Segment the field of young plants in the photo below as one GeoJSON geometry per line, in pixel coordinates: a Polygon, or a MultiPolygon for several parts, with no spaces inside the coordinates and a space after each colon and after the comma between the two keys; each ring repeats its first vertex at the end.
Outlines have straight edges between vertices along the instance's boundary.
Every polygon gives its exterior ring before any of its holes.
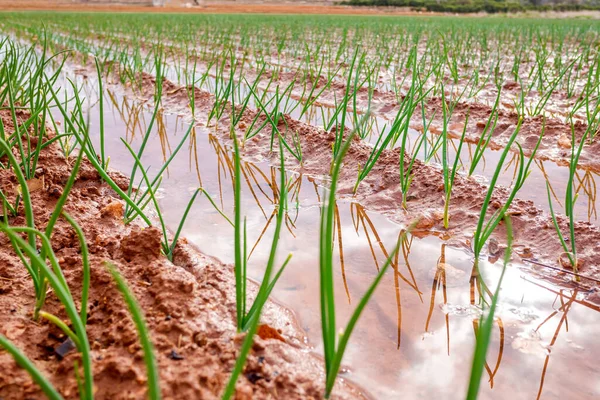
{"type": "Polygon", "coordinates": [[[0,12],[0,200],[0,399],[227,399],[412,398],[473,399],[591,399],[600,397],[600,347],[595,340],[600,332],[600,225],[596,203],[596,178],[600,170],[600,22],[582,20],[532,20],[502,18],[140,14],[0,12]]]}

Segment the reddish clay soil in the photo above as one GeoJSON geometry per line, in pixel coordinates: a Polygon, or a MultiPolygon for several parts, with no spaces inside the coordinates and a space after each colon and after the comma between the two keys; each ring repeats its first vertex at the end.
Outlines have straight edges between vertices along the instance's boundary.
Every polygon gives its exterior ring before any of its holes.
{"type": "Polygon", "coordinates": [[[201,6],[196,6],[188,8],[182,5],[159,7],[136,5],[108,4],[79,3],[57,0],[42,1],[38,0],[25,0],[16,2],[12,0],[0,0],[0,10],[7,10],[72,11],[119,12],[191,13],[229,13],[234,14],[238,13],[269,14],[298,14],[349,15],[440,15],[436,13],[423,13],[415,12],[405,8],[383,7],[382,8],[366,7],[335,6],[318,4],[305,4],[281,3],[269,4],[237,2],[206,2],[201,6]]]}
{"type": "MultiPolygon", "coordinates": [[[[103,182],[91,164],[84,160],[65,209],[82,227],[90,250],[91,286],[87,331],[92,351],[96,399],[141,399],[145,397],[146,375],[141,348],[135,328],[124,303],[104,265],[106,261],[114,263],[128,282],[145,314],[157,355],[163,396],[167,399],[217,399],[224,389],[237,356],[242,337],[235,330],[235,285],[232,267],[200,253],[181,240],[172,263],[159,253],[161,236],[157,229],[122,224],[123,204],[109,186],[103,182]]],[[[324,375],[321,360],[311,355],[303,333],[298,327],[290,311],[270,301],[266,307],[262,327],[249,356],[245,369],[238,382],[236,399],[322,399],[324,375]]],[[[33,322],[32,312],[35,301],[32,281],[5,235],[0,235],[0,331],[28,356],[67,399],[78,397],[73,365],[80,358],[74,350],[62,358],[56,350],[66,339],[62,331],[46,321],[33,322]]],[[[44,183],[31,192],[37,228],[43,230],[68,177],[73,160],[67,160],[53,143],[42,151],[36,176],[44,183]]],[[[81,291],[82,263],[78,239],[72,228],[63,220],[59,220],[52,236],[52,245],[70,288],[76,299],[81,291]]],[[[39,388],[5,351],[0,351],[0,399],[44,399],[39,388]]],[[[3,168],[0,172],[0,188],[14,198],[17,182],[12,171],[3,168]]],[[[335,398],[348,399],[365,398],[359,390],[339,380],[335,391],[335,398]]],[[[49,294],[44,310],[66,320],[64,309],[53,294],[49,294]]],[[[9,218],[11,226],[26,225],[22,208],[18,216],[9,218]]],[[[5,129],[14,130],[10,116],[4,110],[1,114],[5,129]]],[[[119,186],[127,187],[128,179],[117,173],[111,175],[119,186]]],[[[18,117],[21,121],[28,117],[22,112],[18,117]]]]}

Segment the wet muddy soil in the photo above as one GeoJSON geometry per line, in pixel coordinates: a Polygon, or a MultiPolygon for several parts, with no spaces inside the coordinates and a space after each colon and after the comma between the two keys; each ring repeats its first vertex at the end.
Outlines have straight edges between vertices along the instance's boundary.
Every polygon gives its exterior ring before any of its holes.
{"type": "MultiPolygon", "coordinates": [[[[87,330],[92,350],[96,396],[100,399],[136,399],[145,397],[145,370],[141,349],[134,325],[104,263],[113,262],[127,280],[145,314],[157,355],[162,389],[165,398],[190,399],[210,399],[219,397],[230,375],[243,336],[235,332],[235,285],[232,267],[197,251],[183,239],[178,245],[173,263],[159,253],[161,234],[157,229],[123,224],[121,217],[123,204],[112,190],[103,182],[91,164],[84,160],[65,209],[82,227],[90,250],[91,284],[87,330]]],[[[291,312],[271,301],[266,307],[263,319],[265,324],[259,332],[237,387],[237,399],[263,398],[322,399],[323,387],[321,360],[310,355],[303,330],[299,329],[291,312]]],[[[35,302],[32,282],[5,235],[0,235],[0,331],[26,354],[66,398],[77,398],[77,385],[72,368],[79,356],[73,351],[63,355],[58,349],[66,339],[62,331],[45,321],[33,322],[31,313],[35,302]]],[[[69,175],[73,159],[66,159],[55,143],[42,150],[36,176],[43,184],[32,186],[32,201],[37,229],[43,230],[69,175]]],[[[52,245],[71,290],[75,295],[81,291],[82,264],[78,238],[65,220],[59,220],[52,236],[52,245]]],[[[41,391],[7,353],[0,351],[0,399],[44,398],[41,391]]],[[[340,381],[335,390],[335,398],[354,399],[363,398],[361,391],[340,381]]],[[[11,171],[4,169],[0,171],[0,184],[5,193],[15,193],[17,182],[11,171]]],[[[49,293],[45,309],[63,319],[67,317],[57,298],[49,293]]],[[[26,224],[21,210],[18,216],[9,218],[9,223],[14,226],[26,224]]],[[[116,172],[111,177],[121,186],[127,186],[128,179],[116,172]]],[[[10,116],[2,111],[3,126],[10,132],[12,124],[10,116]]]]}

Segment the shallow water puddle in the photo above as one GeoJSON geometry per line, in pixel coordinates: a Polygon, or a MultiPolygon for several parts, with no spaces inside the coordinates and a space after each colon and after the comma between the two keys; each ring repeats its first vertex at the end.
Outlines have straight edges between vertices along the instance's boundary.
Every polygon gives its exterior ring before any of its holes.
{"type": "MultiPolygon", "coordinates": [[[[342,375],[362,386],[376,398],[463,398],[466,390],[474,342],[474,328],[480,313],[479,291],[472,275],[473,259],[467,250],[448,247],[439,238],[411,236],[403,245],[395,271],[390,269],[359,322],[344,360],[347,371],[342,375]]],[[[588,294],[555,287],[512,265],[505,276],[495,328],[487,359],[488,367],[482,383],[481,398],[532,399],[541,393],[541,398],[592,398],[600,396],[600,375],[594,368],[600,353],[595,337],[600,331],[600,308],[584,300],[588,294]]],[[[322,188],[310,178],[288,172],[288,181],[293,182],[288,207],[288,218],[280,241],[279,260],[292,251],[294,257],[274,291],[274,296],[296,313],[317,353],[321,353],[318,274],[318,234],[322,188]]],[[[365,211],[359,204],[339,200],[335,247],[337,252],[336,293],[339,326],[342,327],[385,259],[387,250],[393,247],[402,228],[379,214],[365,211]]],[[[163,181],[160,203],[169,227],[175,228],[193,191],[201,184],[225,213],[232,216],[233,205],[230,149],[224,146],[203,127],[197,127],[192,142],[184,146],[171,165],[163,181]]],[[[263,163],[244,162],[243,200],[252,252],[249,263],[251,277],[259,279],[267,259],[274,226],[268,221],[273,211],[278,170],[263,163]]],[[[105,100],[106,144],[112,167],[128,173],[133,161],[118,138],[126,136],[136,149],[151,113],[131,99],[112,93],[105,100]]],[[[233,230],[204,196],[199,196],[182,233],[204,252],[228,262],[233,262],[233,230]]],[[[157,171],[164,157],[177,145],[189,125],[175,115],[161,115],[150,140],[143,160],[151,173],[157,171]]],[[[494,289],[502,264],[481,261],[482,280],[494,289]]],[[[90,112],[92,137],[98,141],[97,105],[90,112]]]]}

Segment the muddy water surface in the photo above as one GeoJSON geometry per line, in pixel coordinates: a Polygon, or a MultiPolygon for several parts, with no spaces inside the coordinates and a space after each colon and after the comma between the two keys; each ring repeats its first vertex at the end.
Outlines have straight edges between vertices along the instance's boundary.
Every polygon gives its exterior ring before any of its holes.
{"type": "MultiPolygon", "coordinates": [[[[466,391],[474,342],[474,330],[481,311],[477,280],[472,279],[473,259],[466,248],[448,246],[438,238],[412,236],[404,244],[396,266],[385,277],[358,324],[344,359],[345,370],[342,375],[361,385],[375,398],[427,398],[462,399],[466,391]]],[[[591,294],[554,286],[512,264],[502,285],[499,307],[481,390],[481,399],[530,399],[540,396],[545,399],[598,398],[600,394],[600,376],[595,365],[600,356],[600,349],[595,338],[600,332],[600,309],[585,298],[591,294]]],[[[319,208],[324,189],[319,181],[288,171],[287,176],[292,188],[288,206],[288,215],[279,248],[280,261],[291,251],[293,259],[274,291],[274,297],[295,311],[317,353],[321,353],[318,274],[318,246],[319,208]]],[[[375,213],[365,211],[359,204],[346,200],[337,203],[338,221],[336,232],[336,297],[340,329],[384,261],[387,252],[396,242],[402,227],[375,213]]],[[[206,127],[197,126],[193,136],[176,157],[163,180],[160,202],[167,223],[174,230],[195,188],[202,185],[226,214],[233,216],[233,196],[231,176],[231,150],[212,136],[206,127]]],[[[250,256],[249,267],[252,278],[260,280],[268,255],[275,221],[268,221],[274,210],[279,171],[265,162],[244,161],[243,204],[247,220],[250,256]]],[[[134,100],[112,92],[105,99],[106,144],[112,167],[126,173],[132,168],[132,160],[119,138],[124,137],[137,149],[151,113],[134,100]]],[[[233,262],[233,230],[204,196],[199,196],[182,233],[201,250],[226,262],[233,262]]],[[[155,126],[142,161],[153,175],[190,126],[181,117],[164,114],[155,126]]],[[[501,262],[481,261],[482,280],[494,289],[502,267],[501,262]]],[[[91,136],[98,141],[98,110],[96,105],[90,110],[91,136]]]]}

